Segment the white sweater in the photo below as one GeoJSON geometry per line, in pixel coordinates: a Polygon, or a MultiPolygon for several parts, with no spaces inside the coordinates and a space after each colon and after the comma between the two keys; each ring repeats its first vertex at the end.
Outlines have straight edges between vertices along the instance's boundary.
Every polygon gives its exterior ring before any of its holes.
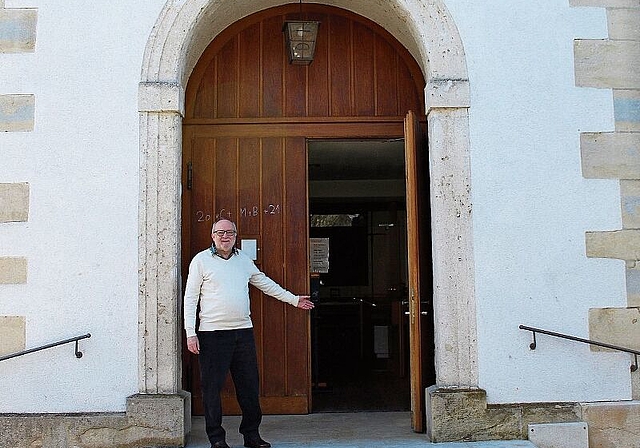
{"type": "Polygon", "coordinates": [[[252,328],[252,323],[250,316],[249,283],[255,286],[266,294],[297,307],[299,298],[279,285],[260,271],[246,254],[239,250],[227,260],[211,253],[209,248],[196,255],[190,263],[184,298],[184,325],[187,337],[195,336],[196,310],[200,301],[200,316],[199,331],[208,331],[252,328]]]}

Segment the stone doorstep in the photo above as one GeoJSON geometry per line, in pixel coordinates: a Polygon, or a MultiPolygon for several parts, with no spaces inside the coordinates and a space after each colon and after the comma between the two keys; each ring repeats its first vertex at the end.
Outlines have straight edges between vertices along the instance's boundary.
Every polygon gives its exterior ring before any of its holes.
{"type": "Polygon", "coordinates": [[[589,448],[588,431],[588,426],[586,422],[572,422],[570,423],[555,423],[533,424],[528,424],[528,436],[530,441],[534,443],[537,448],[589,448]]]}
{"type": "Polygon", "coordinates": [[[520,440],[511,440],[509,441],[489,441],[467,442],[454,442],[432,443],[427,443],[425,447],[440,448],[539,448],[530,441],[520,440]]]}

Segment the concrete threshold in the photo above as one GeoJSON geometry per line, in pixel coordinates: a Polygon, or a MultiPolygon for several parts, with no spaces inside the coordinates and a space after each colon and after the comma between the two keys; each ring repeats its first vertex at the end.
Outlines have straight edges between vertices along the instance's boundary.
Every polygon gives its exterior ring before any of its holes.
{"type": "MultiPolygon", "coordinates": [[[[358,413],[323,413],[304,415],[272,415],[264,416],[261,431],[262,437],[271,443],[274,448],[291,448],[296,447],[319,448],[379,448],[383,447],[406,448],[536,448],[531,442],[525,440],[473,442],[430,443],[426,435],[413,432],[410,425],[410,414],[406,412],[360,412],[358,413]]],[[[192,417],[192,431],[186,448],[209,448],[210,444],[206,436],[203,417],[192,417]]],[[[242,436],[237,432],[241,417],[230,416],[222,418],[227,434],[227,443],[233,448],[243,448],[242,436]]]]}

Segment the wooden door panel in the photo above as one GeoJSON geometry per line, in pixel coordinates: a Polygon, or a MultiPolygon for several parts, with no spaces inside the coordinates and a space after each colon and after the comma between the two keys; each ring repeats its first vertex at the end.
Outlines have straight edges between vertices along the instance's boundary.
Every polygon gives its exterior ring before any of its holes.
{"type": "MultiPolygon", "coordinates": [[[[192,165],[192,190],[185,197],[191,203],[185,209],[202,210],[204,219],[198,219],[199,213],[188,223],[192,249],[189,259],[210,244],[210,230],[214,219],[227,218],[236,221],[239,230],[238,243],[245,239],[257,239],[260,257],[256,262],[263,271],[277,282],[296,293],[303,294],[308,290],[307,245],[307,241],[306,154],[304,139],[266,138],[222,138],[200,137],[196,128],[185,133],[185,157],[189,158],[192,165]],[[297,234],[292,237],[287,235],[293,228],[297,234]]],[[[261,398],[265,413],[307,413],[309,408],[309,383],[308,314],[267,296],[252,287],[250,291],[251,307],[261,378],[261,398]]],[[[194,405],[194,412],[202,411],[197,357],[186,354],[194,405]]],[[[226,413],[239,412],[232,383],[228,377],[223,393],[223,405],[226,413]]]]}
{"type": "Polygon", "coordinates": [[[242,31],[239,36],[240,40],[239,47],[239,81],[238,85],[239,89],[239,106],[238,113],[239,117],[254,117],[259,115],[260,111],[260,90],[259,86],[260,74],[260,58],[256,57],[260,52],[260,24],[256,24],[242,31]]]}
{"type": "Polygon", "coordinates": [[[420,268],[420,221],[418,173],[417,157],[420,140],[419,122],[414,112],[410,110],[405,119],[405,160],[406,182],[407,234],[408,277],[409,289],[409,324],[411,388],[411,398],[412,428],[417,432],[423,432],[424,428],[423,420],[424,390],[422,379],[422,334],[420,268]]]}
{"type": "MultiPolygon", "coordinates": [[[[263,54],[269,56],[262,59],[262,74],[261,74],[263,93],[262,97],[263,107],[262,116],[279,117],[283,116],[283,81],[285,60],[285,54],[281,40],[273,39],[264,39],[263,46],[263,54]]],[[[281,16],[276,16],[265,19],[263,23],[263,33],[266,35],[279,35],[282,31],[283,24],[281,16]]]]}
{"type": "Polygon", "coordinates": [[[245,138],[240,140],[238,147],[238,159],[242,162],[237,165],[238,179],[238,204],[244,204],[240,207],[237,225],[241,233],[244,238],[252,238],[260,234],[260,226],[259,205],[261,200],[260,195],[260,189],[255,187],[259,178],[260,180],[262,159],[261,154],[261,140],[258,138],[245,138]]]}
{"type": "Polygon", "coordinates": [[[375,70],[374,45],[375,39],[375,35],[372,30],[361,24],[355,23],[353,27],[353,36],[354,46],[359,49],[354,55],[354,78],[356,81],[354,84],[354,89],[355,115],[362,116],[375,116],[375,80],[374,76],[375,70]]]}
{"type": "Polygon", "coordinates": [[[420,67],[405,48],[400,45],[388,32],[375,23],[347,11],[322,5],[306,5],[304,15],[307,19],[321,21],[314,60],[310,66],[289,65],[285,51],[282,27],[285,20],[301,17],[295,5],[285,5],[272,10],[254,14],[227,28],[208,47],[194,69],[187,87],[186,121],[194,119],[302,117],[404,116],[408,109],[423,112],[422,93],[425,85],[420,67]]]}
{"type": "Polygon", "coordinates": [[[331,104],[330,102],[330,116],[351,116],[351,90],[352,84],[350,40],[350,21],[346,18],[338,16],[331,16],[329,22],[329,37],[328,42],[331,58],[329,62],[329,83],[331,104]]]}
{"type": "Polygon", "coordinates": [[[232,39],[224,46],[215,60],[216,66],[216,92],[215,117],[222,118],[237,117],[237,110],[238,72],[237,68],[238,64],[237,59],[237,36],[232,39]]]}
{"type": "MultiPolygon", "coordinates": [[[[308,109],[308,116],[319,116],[324,117],[329,116],[329,96],[325,93],[329,91],[329,83],[327,75],[327,69],[329,62],[329,53],[328,46],[317,46],[313,62],[308,68],[308,76],[307,89],[313,92],[307,96],[308,109]]],[[[318,32],[318,41],[322,41],[327,42],[329,34],[328,19],[328,15],[315,13],[309,15],[309,20],[317,21],[321,22],[318,32]]]]}
{"type": "MultiPolygon", "coordinates": [[[[375,56],[378,78],[376,89],[377,104],[376,111],[376,115],[393,115],[398,113],[398,100],[397,83],[398,77],[397,73],[396,60],[397,57],[396,52],[389,43],[381,39],[376,39],[375,52],[375,56]]],[[[403,109],[402,113],[406,112],[403,109]]]]}
{"type": "MultiPolygon", "coordinates": [[[[319,4],[305,4],[304,17],[321,22],[315,59],[310,66],[290,66],[285,55],[282,26],[285,19],[299,16],[299,5],[289,4],[255,13],[228,27],[211,42],[192,71],[186,91],[183,171],[188,171],[189,162],[193,165],[192,190],[183,189],[183,279],[191,257],[209,245],[212,219],[227,217],[237,221],[241,238],[256,239],[259,247],[257,265],[292,292],[301,293],[308,291],[308,239],[306,138],[390,138],[402,136],[402,116],[410,109],[424,113],[423,91],[425,83],[419,66],[406,49],[381,27],[365,18],[341,9],[319,4]]],[[[308,411],[310,391],[309,322],[307,314],[270,298],[251,288],[251,303],[262,381],[262,401],[265,413],[304,413],[308,411]]],[[[186,385],[193,394],[194,410],[198,411],[199,379],[196,358],[185,363],[186,385]]],[[[226,413],[239,413],[229,382],[224,403],[226,413]]]]}
{"type": "MultiPolygon", "coordinates": [[[[286,283],[295,291],[308,291],[308,277],[299,276],[299,266],[307,266],[309,258],[308,253],[308,219],[299,219],[295,217],[308,216],[307,203],[307,155],[305,138],[285,138],[285,177],[288,179],[284,204],[285,247],[289,255],[285,270],[286,283]],[[303,186],[303,188],[290,188],[294,186],[303,186]],[[303,170],[298,168],[304,166],[303,170]]],[[[305,355],[310,352],[309,321],[306,314],[298,312],[291,313],[286,310],[288,316],[287,323],[287,355],[295,359],[304,359],[307,363],[291,364],[287,372],[287,394],[291,396],[306,396],[310,394],[310,358],[305,355]]]]}

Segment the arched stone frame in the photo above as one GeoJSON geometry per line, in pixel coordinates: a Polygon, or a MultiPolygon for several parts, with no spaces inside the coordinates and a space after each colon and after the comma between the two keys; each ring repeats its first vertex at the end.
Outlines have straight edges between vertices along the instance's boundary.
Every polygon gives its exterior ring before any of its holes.
{"type": "MultiPolygon", "coordinates": [[[[277,0],[262,0],[257,9],[255,0],[168,0],[153,29],[145,51],[139,93],[140,133],[139,274],[139,391],[143,394],[177,394],[181,385],[181,365],[175,349],[181,345],[180,323],[181,191],[182,118],[184,114],[184,92],[190,73],[205,48],[218,33],[237,20],[258,10],[292,2],[277,0]]],[[[476,312],[475,303],[469,151],[469,87],[464,51],[458,31],[442,0],[422,1],[408,0],[326,0],[321,3],[346,9],[375,21],[392,33],[412,54],[422,68],[426,81],[425,95],[428,127],[433,253],[436,378],[439,387],[478,388],[476,312]]]]}

